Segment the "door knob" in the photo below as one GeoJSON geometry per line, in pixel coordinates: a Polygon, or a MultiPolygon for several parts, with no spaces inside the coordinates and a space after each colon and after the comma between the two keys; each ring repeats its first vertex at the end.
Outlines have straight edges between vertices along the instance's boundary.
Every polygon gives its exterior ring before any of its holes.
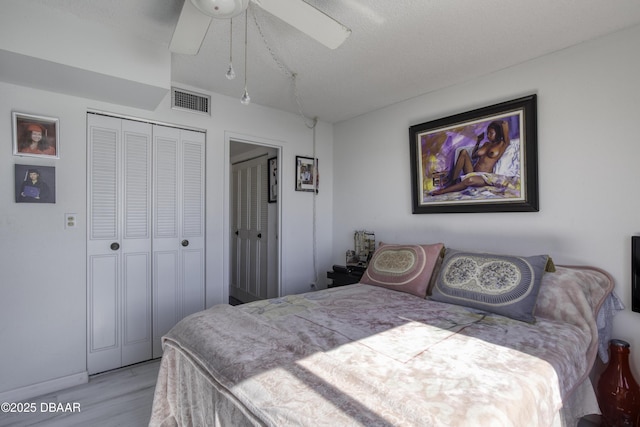
{"type": "Polygon", "coordinates": [[[187,247],[189,245],[189,241],[185,239],[186,240],[182,240],[181,244],[183,247],[187,247]]]}
{"type": "Polygon", "coordinates": [[[258,233],[257,237],[260,239],[261,239],[262,235],[261,233],[258,233]]]}
{"type": "Polygon", "coordinates": [[[111,242],[110,249],[115,251],[119,249],[120,245],[117,242],[113,242],[112,244],[111,242]]]}

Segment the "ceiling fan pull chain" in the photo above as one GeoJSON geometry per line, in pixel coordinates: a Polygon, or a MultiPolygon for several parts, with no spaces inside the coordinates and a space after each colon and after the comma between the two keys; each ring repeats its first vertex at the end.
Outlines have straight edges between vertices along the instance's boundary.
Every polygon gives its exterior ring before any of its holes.
{"type": "Polygon", "coordinates": [[[226,74],[227,79],[232,80],[234,79],[236,75],[234,69],[233,70],[232,57],[232,47],[233,27],[232,22],[233,24],[233,18],[231,18],[230,21],[230,33],[229,38],[230,36],[229,51],[229,66],[227,71],[226,74]]]}
{"type": "Polygon", "coordinates": [[[244,86],[244,91],[243,95],[240,102],[244,105],[248,105],[250,102],[250,97],[247,90],[247,49],[248,43],[247,39],[248,15],[248,9],[245,9],[245,37],[244,62],[245,60],[244,67],[245,67],[244,72],[245,85],[244,86]]]}

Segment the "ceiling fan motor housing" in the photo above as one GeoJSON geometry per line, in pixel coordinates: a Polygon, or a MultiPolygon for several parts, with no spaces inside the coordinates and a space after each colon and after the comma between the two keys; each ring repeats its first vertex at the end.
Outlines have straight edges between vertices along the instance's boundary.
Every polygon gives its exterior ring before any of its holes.
{"type": "Polygon", "coordinates": [[[236,16],[243,12],[248,6],[249,0],[191,0],[195,7],[199,9],[202,13],[215,18],[224,19],[228,19],[236,16]]]}

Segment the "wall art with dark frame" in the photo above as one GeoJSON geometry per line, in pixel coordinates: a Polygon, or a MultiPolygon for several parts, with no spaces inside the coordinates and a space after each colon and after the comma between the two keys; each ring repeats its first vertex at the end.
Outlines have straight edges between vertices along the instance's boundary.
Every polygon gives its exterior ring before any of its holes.
{"type": "Polygon", "coordinates": [[[55,167],[32,165],[15,164],[15,199],[16,203],[56,203],[56,190],[55,167]]]}
{"type": "Polygon", "coordinates": [[[60,156],[59,125],[59,120],[56,118],[22,113],[16,112],[12,112],[13,132],[13,154],[19,156],[27,156],[59,159],[60,156]]]}
{"type": "Polygon", "coordinates": [[[409,128],[412,198],[412,212],[416,214],[437,213],[508,212],[538,211],[537,108],[536,94],[415,125],[409,128]]]}
{"type": "Polygon", "coordinates": [[[278,157],[273,157],[268,159],[268,189],[269,187],[268,196],[268,202],[273,203],[277,202],[278,198],[278,157]]]}
{"type": "Polygon", "coordinates": [[[312,157],[296,156],[296,191],[318,192],[318,182],[319,178],[318,167],[318,160],[312,157]]]}
{"type": "Polygon", "coordinates": [[[640,236],[632,236],[632,244],[631,251],[632,257],[631,261],[632,271],[632,311],[636,312],[640,312],[640,236]]]}

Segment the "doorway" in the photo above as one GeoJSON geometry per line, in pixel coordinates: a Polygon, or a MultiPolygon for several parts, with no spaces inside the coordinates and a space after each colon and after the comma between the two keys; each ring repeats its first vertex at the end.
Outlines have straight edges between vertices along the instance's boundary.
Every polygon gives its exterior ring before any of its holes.
{"type": "MultiPolygon", "coordinates": [[[[269,177],[270,170],[269,165],[274,157],[278,163],[280,148],[251,141],[230,139],[229,144],[229,234],[228,252],[229,256],[228,293],[230,305],[277,297],[280,293],[280,241],[279,237],[280,219],[279,201],[270,194],[269,184],[273,184],[273,177],[269,177]]],[[[276,195],[278,189],[276,180],[276,195]]],[[[275,169],[276,177],[279,172],[275,169]]]]}

